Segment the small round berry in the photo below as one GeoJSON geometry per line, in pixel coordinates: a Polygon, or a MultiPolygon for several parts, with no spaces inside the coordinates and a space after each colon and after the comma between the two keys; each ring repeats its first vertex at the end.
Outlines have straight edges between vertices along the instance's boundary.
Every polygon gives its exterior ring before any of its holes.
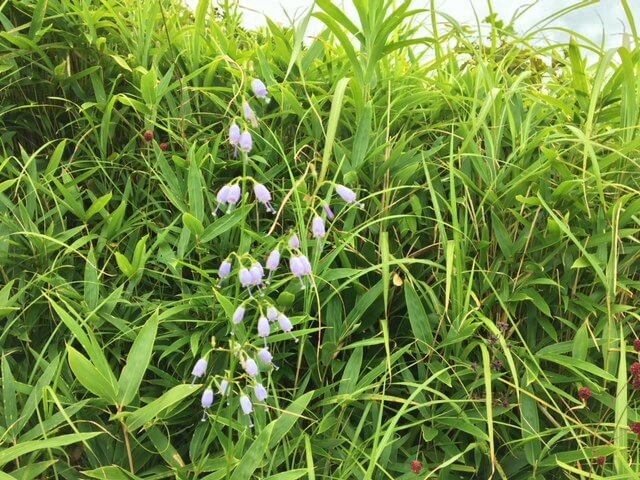
{"type": "Polygon", "coordinates": [[[584,388],[580,388],[578,392],[578,396],[582,401],[586,403],[591,397],[592,395],[592,391],[587,387],[582,387],[584,388]]]}
{"type": "Polygon", "coordinates": [[[630,426],[630,430],[634,433],[640,436],[640,423],[638,422],[632,422],[630,426]]]}
{"type": "Polygon", "coordinates": [[[640,376],[640,362],[635,362],[631,365],[630,370],[630,372],[632,375],[637,377],[640,376]]]}
{"type": "Polygon", "coordinates": [[[161,142],[159,146],[162,151],[167,151],[171,148],[170,147],[169,143],[165,142],[162,143],[161,142]]]}
{"type": "Polygon", "coordinates": [[[635,339],[633,343],[634,347],[634,349],[636,352],[640,352],[640,339],[635,339]]]}
{"type": "Polygon", "coordinates": [[[149,130],[146,130],[143,135],[144,139],[146,142],[150,142],[154,139],[154,135],[153,131],[149,130]]]}
{"type": "Polygon", "coordinates": [[[423,465],[419,460],[413,460],[411,463],[411,468],[412,472],[418,474],[422,471],[423,465]]]}
{"type": "Polygon", "coordinates": [[[605,465],[606,461],[606,457],[604,456],[599,456],[596,460],[597,465],[601,467],[605,465]]]}

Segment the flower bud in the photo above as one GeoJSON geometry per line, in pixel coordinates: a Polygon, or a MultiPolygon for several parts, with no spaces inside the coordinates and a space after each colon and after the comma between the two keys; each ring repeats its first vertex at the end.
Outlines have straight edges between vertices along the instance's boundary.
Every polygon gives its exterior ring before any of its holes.
{"type": "Polygon", "coordinates": [[[229,143],[233,146],[237,146],[239,143],[241,134],[239,126],[234,122],[230,127],[229,130],[229,143]]]}
{"type": "Polygon", "coordinates": [[[154,135],[153,131],[149,130],[148,130],[144,132],[143,137],[146,142],[150,142],[154,139],[154,135]]]}
{"type": "Polygon", "coordinates": [[[251,400],[245,395],[242,395],[239,400],[242,410],[245,415],[248,415],[253,412],[253,409],[251,400]]]}
{"type": "Polygon", "coordinates": [[[162,151],[168,151],[170,148],[170,144],[166,142],[161,142],[159,146],[162,151]]]}
{"type": "Polygon", "coordinates": [[[255,113],[247,102],[243,102],[242,109],[243,107],[243,112],[246,119],[246,120],[250,122],[253,128],[256,128],[258,125],[258,120],[255,113]]]}
{"type": "Polygon", "coordinates": [[[254,394],[257,401],[261,401],[261,402],[267,399],[268,395],[266,388],[261,384],[257,383],[254,388],[254,394]]]}
{"type": "Polygon", "coordinates": [[[280,326],[281,329],[286,333],[291,332],[293,328],[292,324],[288,317],[281,313],[278,317],[278,322],[280,326]]]}
{"type": "Polygon", "coordinates": [[[274,249],[269,255],[267,259],[265,264],[267,269],[271,271],[273,271],[277,269],[279,265],[280,259],[280,252],[276,249],[274,249]]]}
{"type": "Polygon", "coordinates": [[[219,391],[220,395],[225,396],[227,396],[229,393],[229,382],[225,379],[223,379],[220,384],[220,388],[219,391]]]}
{"type": "Polygon", "coordinates": [[[277,320],[279,313],[276,307],[270,305],[267,309],[266,317],[270,322],[274,322],[277,320]]]}
{"type": "Polygon", "coordinates": [[[288,244],[290,248],[296,249],[300,248],[300,240],[298,236],[294,233],[290,238],[288,244]]]}
{"type": "Polygon", "coordinates": [[[196,363],[192,371],[192,374],[195,378],[199,378],[203,376],[206,372],[207,366],[208,364],[206,359],[204,358],[200,358],[196,363]]]}
{"type": "Polygon", "coordinates": [[[211,407],[211,406],[214,402],[214,393],[212,389],[208,388],[203,392],[201,400],[201,404],[204,409],[207,409],[211,407]]]}
{"type": "Polygon", "coordinates": [[[220,279],[224,279],[228,277],[230,274],[232,268],[232,264],[228,260],[224,260],[220,265],[218,274],[220,279]]]}
{"type": "Polygon", "coordinates": [[[243,364],[244,369],[247,374],[253,377],[256,377],[259,373],[259,369],[256,363],[252,358],[248,358],[243,364]]]}
{"type": "Polygon", "coordinates": [[[267,89],[265,85],[262,80],[256,78],[252,82],[251,86],[254,94],[257,98],[264,99],[267,97],[268,93],[267,89]]]}
{"type": "Polygon", "coordinates": [[[258,334],[259,336],[264,338],[268,337],[270,333],[270,329],[269,322],[266,317],[262,316],[261,316],[258,321],[258,327],[257,325],[258,334]]]}
{"type": "Polygon", "coordinates": [[[335,217],[335,215],[334,213],[328,204],[324,204],[323,207],[328,219],[332,221],[335,217]]]}
{"type": "Polygon", "coordinates": [[[244,131],[241,135],[239,141],[239,149],[245,153],[249,153],[252,149],[253,143],[251,135],[248,131],[244,131]]]}
{"type": "Polygon", "coordinates": [[[312,221],[312,235],[316,238],[322,238],[325,236],[326,232],[323,219],[319,216],[315,216],[313,220],[312,221]]]}
{"type": "Polygon", "coordinates": [[[232,320],[235,325],[240,324],[243,320],[245,314],[245,310],[244,306],[240,305],[241,306],[238,306],[233,315],[232,320]]]}

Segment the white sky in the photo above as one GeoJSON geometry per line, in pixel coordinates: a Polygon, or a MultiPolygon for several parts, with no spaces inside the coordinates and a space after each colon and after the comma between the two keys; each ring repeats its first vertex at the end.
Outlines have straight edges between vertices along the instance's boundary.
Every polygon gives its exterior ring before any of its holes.
{"type": "MultiPolygon", "coordinates": [[[[565,16],[551,24],[556,27],[567,28],[580,33],[600,44],[604,31],[607,48],[616,47],[622,43],[622,32],[629,31],[621,0],[600,0],[597,4],[584,8],[565,16]]],[[[240,4],[243,8],[246,27],[250,28],[257,25],[264,25],[266,16],[279,23],[290,24],[289,18],[300,18],[313,4],[313,0],[240,0],[240,4]]],[[[516,27],[521,33],[552,13],[579,2],[575,0],[492,0],[494,10],[504,22],[511,19],[516,11],[526,5],[534,5],[515,22],[516,27]]],[[[475,24],[474,9],[481,21],[488,13],[487,0],[436,0],[440,11],[450,14],[462,23],[475,24]]],[[[627,0],[636,18],[636,25],[640,20],[640,0],[627,0]]],[[[425,8],[429,6],[429,0],[414,0],[414,8],[425,8]]],[[[351,16],[355,16],[350,0],[335,2],[346,4],[345,11],[351,16]]],[[[547,34],[558,39],[565,39],[566,35],[559,32],[547,34]]],[[[309,29],[315,33],[321,28],[316,24],[309,29]]],[[[186,0],[188,4],[195,5],[199,0],[186,0]]]]}

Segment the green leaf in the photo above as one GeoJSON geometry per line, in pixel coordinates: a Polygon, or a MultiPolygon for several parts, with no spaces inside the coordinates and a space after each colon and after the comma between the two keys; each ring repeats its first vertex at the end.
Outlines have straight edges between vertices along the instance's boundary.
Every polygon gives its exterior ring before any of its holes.
{"type": "Polygon", "coordinates": [[[205,231],[203,224],[193,215],[185,211],[182,216],[183,222],[186,228],[194,235],[198,238],[202,237],[205,231]]]}
{"type": "Polygon", "coordinates": [[[117,397],[120,405],[129,405],[137,393],[145,373],[149,365],[156,337],[158,325],[158,316],[156,311],[149,319],[141,329],[136,338],[129,352],[126,363],[121,373],[118,383],[118,392],[117,397]]]}
{"type": "Polygon", "coordinates": [[[116,466],[104,466],[91,470],[83,471],[82,474],[90,478],[101,480],[140,480],[140,477],[134,475],[124,470],[120,467],[116,466]]]}
{"type": "Polygon", "coordinates": [[[272,431],[275,423],[273,422],[263,429],[255,440],[253,440],[250,446],[245,453],[233,473],[230,480],[246,480],[252,478],[255,471],[263,462],[267,449],[272,431]]]}
{"type": "Polygon", "coordinates": [[[109,192],[94,201],[91,207],[86,211],[85,215],[84,220],[87,221],[106,207],[106,206],[110,201],[113,193],[109,192]]]}
{"type": "Polygon", "coordinates": [[[23,442],[19,444],[0,451],[0,467],[24,455],[37,451],[64,447],[72,444],[88,440],[102,434],[102,432],[92,432],[88,433],[78,433],[65,435],[32,441],[23,442]]]}
{"type": "Polygon", "coordinates": [[[132,266],[127,257],[119,252],[115,252],[116,260],[118,266],[122,273],[128,278],[132,278],[136,273],[136,269],[132,266]]]}
{"type": "Polygon", "coordinates": [[[135,431],[144,425],[160,415],[163,411],[184,399],[188,396],[193,395],[199,387],[195,385],[190,385],[182,384],[174,387],[155,400],[143,407],[138,409],[130,414],[126,415],[125,423],[131,431],[135,431]]]}
{"type": "Polygon", "coordinates": [[[308,405],[315,392],[314,391],[310,391],[299,397],[290,404],[279,416],[275,421],[271,422],[273,425],[273,431],[270,439],[269,448],[273,450],[290,430],[297,421],[303,418],[302,414],[308,405]]]}
{"type": "Polygon", "coordinates": [[[405,303],[406,302],[409,320],[413,334],[417,341],[417,346],[419,350],[427,354],[433,344],[433,335],[430,323],[420,297],[417,294],[411,282],[407,281],[404,284],[405,303]]]}
{"type": "Polygon", "coordinates": [[[78,381],[90,392],[111,404],[116,405],[116,393],[115,388],[86,357],[69,345],[67,345],[67,351],[70,367],[78,381]]]}
{"type": "Polygon", "coordinates": [[[156,102],[156,92],[157,76],[154,68],[152,68],[141,77],[141,84],[140,88],[143,99],[148,106],[152,107],[156,102]]]}

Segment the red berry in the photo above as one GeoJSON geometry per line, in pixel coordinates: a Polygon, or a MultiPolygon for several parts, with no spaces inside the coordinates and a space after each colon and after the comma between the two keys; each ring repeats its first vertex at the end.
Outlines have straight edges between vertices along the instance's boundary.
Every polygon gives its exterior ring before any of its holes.
{"type": "Polygon", "coordinates": [[[143,135],[144,139],[146,142],[150,142],[153,140],[154,136],[153,131],[149,130],[146,130],[143,135]]]}
{"type": "Polygon", "coordinates": [[[634,347],[634,349],[636,352],[640,352],[640,339],[635,339],[633,343],[634,347]]]}
{"type": "Polygon", "coordinates": [[[578,397],[585,403],[591,398],[592,394],[591,390],[587,387],[584,387],[578,390],[578,397]]]}
{"type": "Polygon", "coordinates": [[[635,362],[631,365],[630,369],[630,373],[634,376],[640,376],[640,362],[635,362]]]}
{"type": "Polygon", "coordinates": [[[411,463],[411,469],[413,473],[419,474],[422,470],[423,466],[422,462],[421,462],[417,460],[413,460],[411,463]]]}
{"type": "Polygon", "coordinates": [[[634,433],[640,435],[640,423],[636,422],[632,422],[630,426],[630,430],[634,433]]]}
{"type": "Polygon", "coordinates": [[[596,461],[597,465],[600,466],[604,466],[606,462],[606,457],[604,456],[599,456],[596,461]]]}
{"type": "Polygon", "coordinates": [[[169,143],[165,142],[162,143],[161,142],[159,146],[162,151],[168,151],[170,147],[169,143]]]}

